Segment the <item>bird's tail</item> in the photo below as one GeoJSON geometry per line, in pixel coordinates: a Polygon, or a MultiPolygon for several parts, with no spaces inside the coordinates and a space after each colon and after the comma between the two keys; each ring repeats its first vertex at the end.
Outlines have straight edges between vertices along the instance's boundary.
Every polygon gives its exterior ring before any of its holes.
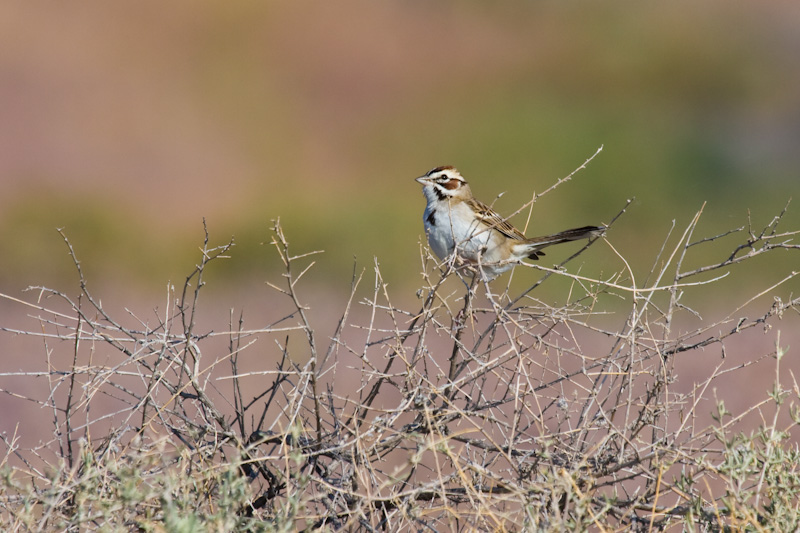
{"type": "Polygon", "coordinates": [[[560,232],[552,235],[538,237],[528,238],[513,247],[514,253],[521,258],[525,257],[535,260],[545,255],[540,249],[553,245],[571,241],[595,238],[600,236],[606,231],[606,226],[586,226],[560,232]]]}

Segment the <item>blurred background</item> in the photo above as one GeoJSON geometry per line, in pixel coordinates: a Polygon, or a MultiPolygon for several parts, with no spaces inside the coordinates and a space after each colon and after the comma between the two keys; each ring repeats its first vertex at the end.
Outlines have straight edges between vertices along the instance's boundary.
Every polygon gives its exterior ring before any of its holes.
{"type": "MultiPolygon", "coordinates": [[[[792,1],[635,3],[533,2],[490,5],[479,2],[268,2],[4,3],[0,8],[0,259],[0,291],[16,295],[28,285],[75,283],[74,269],[56,227],[65,229],[91,281],[134,292],[160,294],[167,279],[180,284],[196,262],[206,217],[213,244],[236,238],[232,258],[212,271],[216,283],[238,285],[266,279],[280,264],[269,245],[271,220],[280,218],[296,252],[325,249],[311,278],[334,290],[348,291],[353,264],[370,269],[376,256],[388,282],[402,292],[420,286],[423,195],[413,179],[437,165],[457,165],[484,202],[506,192],[494,207],[507,214],[579,166],[602,145],[604,151],[572,181],[535,203],[528,235],[609,221],[631,196],[637,198],[609,238],[636,265],[649,269],[674,219],[680,231],[707,200],[701,231],[703,237],[745,224],[749,208],[755,225],[767,223],[800,187],[800,5],[792,1]]],[[[798,260],[785,254],[786,265],[768,261],[757,268],[784,273],[798,260]]],[[[791,206],[783,229],[798,228],[800,206],[791,206]]],[[[526,212],[513,221],[525,225],[526,212]]]]}
{"type": "MultiPolygon", "coordinates": [[[[57,227],[69,237],[93,291],[116,316],[163,316],[168,281],[180,287],[199,259],[205,217],[213,246],[235,239],[231,257],[206,272],[212,298],[205,299],[203,328],[225,330],[230,308],[244,311],[250,328],[274,319],[276,295],[263,282],[279,282],[280,261],[270,245],[272,220],[280,218],[295,253],[325,250],[303,283],[317,288],[301,293],[319,319],[333,328],[343,307],[354,268],[368,270],[362,296],[372,294],[371,272],[376,257],[396,306],[417,310],[424,199],[414,178],[439,165],[457,165],[481,200],[494,203],[499,213],[509,213],[577,168],[603,145],[603,151],[573,179],[535,203],[527,235],[545,234],[571,227],[609,222],[631,197],[636,199],[607,237],[632,266],[641,286],[674,222],[673,243],[706,201],[696,239],[746,225],[749,214],[758,231],[800,190],[800,5],[797,1],[549,2],[394,1],[286,2],[89,2],[3,2],[0,12],[0,293],[34,302],[39,294],[21,292],[30,285],[47,286],[77,297],[77,275],[57,227]]],[[[726,313],[798,267],[798,255],[785,252],[748,262],[731,280],[694,291],[690,304],[726,313]]],[[[53,343],[3,333],[0,343],[3,371],[40,370],[53,343]]],[[[1,430],[41,437],[49,431],[40,405],[11,397],[3,395],[1,430]]],[[[601,241],[569,268],[607,278],[625,266],[601,241]]],[[[757,386],[749,374],[737,373],[726,382],[743,408],[769,388],[775,368],[766,365],[757,386]]],[[[37,311],[0,298],[0,326],[35,332],[37,311]]],[[[708,358],[687,360],[679,386],[686,388],[719,363],[719,348],[711,347],[708,358]]],[[[29,397],[47,398],[53,383],[8,376],[0,384],[29,397]]],[[[741,240],[695,250],[686,267],[724,260],[741,240]]],[[[768,352],[775,339],[757,332],[758,345],[737,344],[743,358],[768,352]]],[[[554,280],[536,294],[554,305],[564,302],[565,285],[554,280]]],[[[800,229],[800,205],[790,205],[781,229],[800,229]]],[[[547,253],[549,266],[576,251],[567,245],[547,253]]],[[[525,287],[540,274],[518,268],[513,281],[525,287]]],[[[796,279],[775,292],[785,299],[800,289],[796,279]]],[[[55,364],[68,368],[70,347],[64,344],[55,364]]],[[[756,306],[759,314],[770,308],[771,292],[756,306]]],[[[624,324],[624,314],[607,317],[617,328],[624,324]]],[[[527,211],[512,221],[523,228],[527,211]]]]}

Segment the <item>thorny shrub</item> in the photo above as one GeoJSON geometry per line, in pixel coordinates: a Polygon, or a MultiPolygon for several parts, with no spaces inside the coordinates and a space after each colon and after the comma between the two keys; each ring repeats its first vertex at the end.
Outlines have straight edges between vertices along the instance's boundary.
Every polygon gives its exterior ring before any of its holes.
{"type": "Polygon", "coordinates": [[[786,350],[776,333],[770,349],[730,369],[721,364],[701,380],[681,387],[675,361],[688,357],[712,357],[704,348],[734,344],[746,331],[778,323],[797,330],[799,298],[778,299],[780,287],[798,274],[792,271],[719,319],[704,320],[686,304],[688,294],[758,255],[797,250],[796,231],[778,231],[783,212],[758,232],[749,225],[718,236],[696,238],[700,213],[666,246],[643,283],[620,255],[620,271],[602,279],[576,274],[566,267],[589,248],[614,254],[613,229],[554,268],[528,264],[540,274],[537,281],[517,294],[454,264],[438,265],[423,254],[424,283],[418,309],[395,308],[376,262],[368,295],[363,297],[366,273],[357,274],[333,335],[321,339],[299,282],[314,262],[313,254],[293,254],[279,222],[273,228],[273,243],[285,269],[282,280],[274,283],[276,307],[289,306],[277,321],[252,330],[233,317],[222,331],[198,330],[207,268],[228,254],[233,243],[211,247],[207,231],[200,261],[179,292],[169,292],[169,305],[150,318],[112,316],[93,293],[67,238],[80,283],[77,297],[39,286],[31,289],[39,298],[29,301],[2,295],[30,311],[38,326],[6,333],[36,337],[46,344],[40,372],[2,373],[4,393],[36,402],[52,415],[52,439],[32,447],[20,447],[19,435],[4,435],[2,522],[4,530],[276,531],[280,530],[465,531],[661,530],[686,528],[708,531],[773,528],[786,531],[800,527],[798,451],[792,432],[800,419],[800,389],[783,367],[786,350]],[[774,390],[743,413],[731,414],[722,400],[710,401],[715,384],[725,373],[751,371],[758,360],[774,361],[774,390]],[[535,298],[537,288],[556,276],[571,281],[564,305],[554,306],[535,298]],[[696,248],[726,242],[727,255],[703,267],[684,268],[696,248]],[[48,394],[32,396],[26,383],[46,378],[48,394]],[[755,414],[758,427],[745,433],[740,423],[755,414]]]}

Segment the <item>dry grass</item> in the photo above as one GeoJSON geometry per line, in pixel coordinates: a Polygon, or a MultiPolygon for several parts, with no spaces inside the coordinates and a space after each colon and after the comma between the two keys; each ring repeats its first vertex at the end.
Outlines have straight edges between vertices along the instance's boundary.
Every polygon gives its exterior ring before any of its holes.
{"type": "Polygon", "coordinates": [[[685,305],[686,295],[755,256],[800,248],[791,242],[799,231],[779,232],[782,213],[758,232],[749,225],[711,238],[696,238],[700,213],[666,246],[643,282],[620,255],[620,271],[602,280],[569,272],[568,264],[591,247],[613,244],[611,238],[590,243],[556,268],[529,266],[540,271],[539,280],[518,295],[451,265],[439,266],[423,255],[424,282],[418,310],[395,308],[376,262],[370,294],[361,300],[365,273],[356,273],[335,334],[321,340],[300,290],[304,274],[314,265],[312,253],[294,255],[279,223],[275,223],[273,243],[286,269],[282,281],[271,284],[288,309],[282,319],[250,331],[234,316],[221,332],[197,329],[206,270],[228,253],[233,243],[211,247],[207,233],[200,260],[180,291],[169,291],[166,307],[155,324],[135,316],[113,317],[91,291],[70,245],[81,286],[77,297],[39,286],[35,301],[14,300],[34,315],[39,327],[6,332],[37,337],[44,343],[41,371],[21,375],[4,392],[34,401],[52,413],[53,439],[26,449],[6,434],[0,517],[5,531],[52,530],[228,531],[237,530],[471,531],[656,530],[688,528],[702,530],[797,529],[800,482],[796,445],[789,432],[799,421],[800,388],[781,365],[785,350],[776,334],[773,347],[730,369],[722,365],[692,386],[677,387],[676,360],[698,354],[707,346],[734,343],[749,329],[769,326],[779,319],[796,330],[800,299],[775,297],[798,272],[788,272],[782,283],[762,288],[720,320],[706,321],[685,305]],[[705,408],[717,381],[728,372],[750,373],[757,361],[774,361],[774,392],[743,413],[730,413],[720,401],[709,424],[705,408]],[[537,287],[557,276],[571,281],[564,305],[552,306],[535,298],[537,287]],[[714,264],[684,269],[695,249],[712,243],[728,245],[729,254],[714,264]],[[48,379],[48,395],[30,395],[25,380],[48,379]],[[623,305],[625,319],[614,329],[606,313],[623,305]],[[260,362],[269,350],[281,352],[280,361],[270,368],[260,362]],[[741,421],[756,416],[758,429],[743,434],[741,421]],[[366,319],[352,319],[357,304],[367,309],[366,319]],[[70,363],[52,355],[68,348],[70,363]],[[445,280],[462,279],[450,293],[445,280]]]}

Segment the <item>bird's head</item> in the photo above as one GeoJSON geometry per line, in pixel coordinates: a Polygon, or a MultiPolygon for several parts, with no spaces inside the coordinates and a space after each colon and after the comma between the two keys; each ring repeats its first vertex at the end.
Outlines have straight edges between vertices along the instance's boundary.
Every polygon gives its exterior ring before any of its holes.
{"type": "Polygon", "coordinates": [[[424,175],[415,180],[423,185],[423,192],[429,202],[434,201],[443,201],[449,199],[459,199],[466,200],[473,196],[467,182],[453,166],[441,166],[433,169],[424,175]]]}

